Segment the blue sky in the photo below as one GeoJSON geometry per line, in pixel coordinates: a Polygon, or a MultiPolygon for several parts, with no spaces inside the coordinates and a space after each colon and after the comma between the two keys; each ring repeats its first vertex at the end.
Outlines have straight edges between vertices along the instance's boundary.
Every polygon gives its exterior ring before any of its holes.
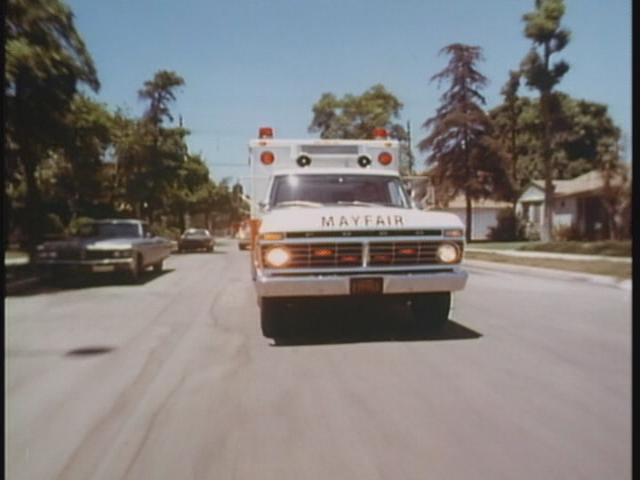
{"type": "MultiPolygon", "coordinates": [[[[137,90],[160,69],[174,70],[186,80],[172,111],[183,116],[185,126],[193,132],[188,141],[191,152],[202,152],[216,181],[228,176],[238,180],[247,175],[247,141],[256,136],[258,126],[275,126],[278,138],[313,138],[307,129],[312,117],[311,108],[323,92],[360,94],[376,83],[382,83],[404,103],[400,122],[411,122],[414,146],[424,135],[420,125],[436,111],[442,91],[428,79],[444,67],[448,58],[437,54],[443,46],[456,42],[482,46],[485,59],[478,67],[491,81],[484,91],[489,109],[501,102],[499,92],[511,69],[516,69],[531,45],[522,35],[522,15],[533,8],[534,0],[393,0],[225,0],[68,0],[76,16],[76,25],[95,61],[102,87],[97,97],[112,108],[120,107],[137,116],[144,108],[137,98],[137,90]]],[[[631,0],[566,0],[567,11],[562,23],[573,32],[571,42],[560,55],[572,66],[558,88],[573,96],[607,104],[613,120],[622,128],[630,151],[631,120],[631,0]]],[[[536,95],[524,88],[520,94],[536,95]]],[[[419,163],[424,160],[414,148],[419,163]]]]}

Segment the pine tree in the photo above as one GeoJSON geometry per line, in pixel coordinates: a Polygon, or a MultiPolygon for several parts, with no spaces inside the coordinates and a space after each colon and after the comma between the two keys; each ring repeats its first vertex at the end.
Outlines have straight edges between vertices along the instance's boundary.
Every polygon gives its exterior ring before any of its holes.
{"type": "Polygon", "coordinates": [[[434,116],[426,120],[423,125],[429,134],[418,144],[420,151],[428,154],[426,160],[428,164],[435,164],[433,180],[439,190],[447,192],[451,198],[460,192],[464,192],[466,203],[466,237],[468,242],[471,238],[472,222],[472,200],[491,196],[506,197],[511,196],[512,188],[504,167],[505,160],[497,141],[492,137],[493,129],[492,122],[481,106],[485,104],[485,99],[479,90],[487,84],[487,78],[476,69],[476,63],[482,59],[481,47],[455,43],[445,47],[439,52],[450,55],[450,61],[444,69],[432,77],[431,81],[437,80],[439,84],[444,81],[450,81],[450,86],[441,97],[441,105],[434,116]]]}

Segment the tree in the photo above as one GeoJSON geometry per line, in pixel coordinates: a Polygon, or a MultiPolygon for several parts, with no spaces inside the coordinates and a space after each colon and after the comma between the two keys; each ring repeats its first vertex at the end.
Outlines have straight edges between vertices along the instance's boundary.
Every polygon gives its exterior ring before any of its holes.
{"type": "Polygon", "coordinates": [[[112,145],[112,133],[114,122],[113,117],[105,105],[97,102],[82,94],[77,94],[74,98],[67,116],[68,129],[60,152],[67,166],[67,176],[58,179],[58,183],[65,183],[67,188],[66,192],[72,217],[80,216],[95,217],[101,212],[112,211],[112,198],[110,194],[113,188],[109,165],[105,163],[107,152],[112,145]]]}
{"type": "Polygon", "coordinates": [[[159,129],[165,119],[173,122],[173,117],[170,111],[169,105],[176,100],[175,90],[185,84],[184,79],[173,71],[161,70],[156,72],[153,79],[144,82],[143,88],[138,91],[139,99],[149,102],[144,118],[148,121],[155,127],[159,129]]]}
{"type": "Polygon", "coordinates": [[[399,118],[399,113],[403,106],[401,102],[380,83],[370,88],[361,95],[346,94],[340,100],[332,93],[324,93],[318,101],[313,106],[313,118],[308,130],[312,132],[319,132],[322,139],[372,139],[374,128],[386,128],[392,138],[406,141],[406,132],[402,125],[392,121],[399,118]]]}
{"type": "MultiPolygon", "coordinates": [[[[600,160],[598,145],[606,139],[616,141],[619,135],[619,131],[609,114],[605,105],[581,99],[576,99],[560,92],[555,92],[550,143],[554,156],[552,175],[554,179],[570,179],[592,170],[599,168],[600,160]]],[[[543,123],[539,102],[527,97],[519,96],[513,105],[507,100],[490,111],[490,116],[495,126],[498,138],[506,151],[515,151],[517,158],[515,165],[515,171],[512,175],[517,189],[525,188],[532,179],[544,178],[544,166],[541,160],[543,123]],[[511,136],[515,128],[517,135],[511,136]]]]}
{"type": "Polygon", "coordinates": [[[539,101],[542,120],[541,150],[544,172],[545,187],[544,200],[544,219],[541,237],[543,241],[552,240],[553,171],[553,152],[551,147],[552,121],[555,99],[552,91],[570,67],[565,61],[559,61],[551,65],[551,56],[561,51],[569,42],[570,34],[568,30],[561,28],[560,23],[565,11],[564,0],[536,0],[534,11],[524,15],[525,28],[524,32],[525,36],[533,41],[533,46],[521,64],[521,71],[529,87],[537,90],[540,94],[539,101]]]}
{"type": "Polygon", "coordinates": [[[605,138],[601,140],[598,146],[599,158],[599,169],[604,182],[602,194],[602,200],[607,213],[608,224],[606,230],[611,240],[621,239],[627,235],[630,228],[630,221],[631,185],[629,167],[621,161],[621,142],[619,136],[605,138]]]}
{"type": "Polygon", "coordinates": [[[139,217],[146,217],[151,223],[156,215],[166,210],[170,192],[179,177],[179,171],[188,155],[188,150],[185,139],[189,132],[181,127],[165,127],[165,121],[172,121],[170,105],[175,99],[176,89],[184,84],[184,80],[174,72],[161,70],[155,74],[153,79],[145,82],[143,87],[139,92],[140,99],[149,103],[142,119],[131,119],[121,112],[117,112],[115,123],[118,131],[116,135],[116,153],[118,160],[118,181],[123,194],[124,206],[131,209],[139,217]]]}
{"type": "Polygon", "coordinates": [[[520,115],[522,111],[522,103],[517,93],[520,85],[520,73],[517,71],[510,71],[508,80],[501,90],[504,100],[499,110],[502,115],[490,115],[505,151],[509,154],[510,160],[510,166],[509,171],[513,185],[518,185],[519,181],[518,176],[518,137],[521,129],[520,120],[520,115]]]}
{"type": "Polygon", "coordinates": [[[461,44],[452,44],[441,49],[440,54],[445,53],[451,56],[448,64],[443,70],[432,77],[430,81],[451,81],[450,86],[441,97],[441,105],[437,110],[435,115],[424,122],[423,126],[427,131],[427,136],[418,144],[420,151],[428,154],[426,161],[430,164],[435,164],[433,179],[441,193],[445,191],[450,198],[460,192],[464,192],[466,203],[466,239],[471,240],[472,219],[471,200],[490,196],[509,197],[512,189],[504,167],[504,157],[496,140],[492,137],[493,127],[489,118],[482,108],[485,100],[479,91],[488,81],[476,68],[476,64],[482,57],[480,47],[461,44]]]}
{"type": "Polygon", "coordinates": [[[65,116],[80,85],[85,85],[96,92],[100,87],[93,62],[82,39],[76,30],[72,11],[61,0],[9,0],[7,7],[6,28],[5,100],[6,106],[5,141],[5,158],[8,163],[21,168],[26,186],[26,221],[29,239],[29,249],[33,251],[42,234],[43,216],[41,196],[36,177],[36,167],[47,156],[50,149],[57,146],[67,127],[65,116]]]}
{"type": "Polygon", "coordinates": [[[169,191],[167,206],[167,213],[177,218],[177,227],[181,230],[186,229],[185,218],[185,214],[192,214],[204,210],[203,205],[209,197],[211,189],[215,189],[215,184],[209,179],[209,171],[204,161],[200,155],[187,155],[184,162],[180,166],[177,172],[176,180],[169,191]]]}

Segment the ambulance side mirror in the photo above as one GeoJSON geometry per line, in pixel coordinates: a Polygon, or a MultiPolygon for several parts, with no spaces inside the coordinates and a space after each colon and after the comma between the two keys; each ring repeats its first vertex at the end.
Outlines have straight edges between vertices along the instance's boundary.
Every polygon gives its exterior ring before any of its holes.
{"type": "Polygon", "coordinates": [[[260,201],[258,204],[259,207],[261,211],[266,211],[268,208],[268,203],[264,201],[260,201]]]}

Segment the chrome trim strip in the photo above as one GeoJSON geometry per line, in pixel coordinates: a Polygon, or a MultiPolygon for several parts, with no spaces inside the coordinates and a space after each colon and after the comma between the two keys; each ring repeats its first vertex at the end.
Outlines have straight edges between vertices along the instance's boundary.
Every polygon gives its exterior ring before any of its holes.
{"type": "Polygon", "coordinates": [[[360,243],[369,242],[373,243],[398,242],[442,241],[451,241],[464,242],[460,237],[426,236],[387,236],[365,237],[346,237],[321,237],[299,238],[284,238],[280,240],[267,240],[259,239],[258,245],[280,244],[294,244],[333,243],[360,243]]]}
{"type": "Polygon", "coordinates": [[[349,274],[347,273],[360,274],[364,274],[369,273],[373,268],[377,272],[386,272],[394,274],[401,273],[409,273],[415,271],[419,271],[440,270],[444,268],[449,268],[454,269],[461,264],[449,264],[439,263],[430,265],[412,265],[382,266],[344,267],[325,267],[303,268],[283,268],[279,269],[273,268],[268,268],[262,269],[261,273],[265,276],[270,276],[274,274],[293,273],[306,273],[310,275],[325,275],[334,273],[349,274]]]}

